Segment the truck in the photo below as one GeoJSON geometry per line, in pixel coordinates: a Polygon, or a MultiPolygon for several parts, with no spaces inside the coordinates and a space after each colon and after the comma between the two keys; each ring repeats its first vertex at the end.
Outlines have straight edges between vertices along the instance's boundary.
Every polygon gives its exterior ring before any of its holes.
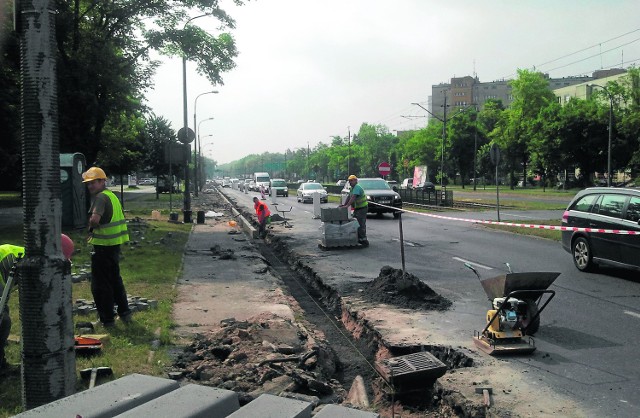
{"type": "Polygon", "coordinates": [[[257,191],[261,190],[260,189],[261,184],[264,188],[265,193],[269,194],[270,181],[270,177],[268,173],[266,172],[255,172],[253,178],[255,184],[254,186],[257,191]]]}

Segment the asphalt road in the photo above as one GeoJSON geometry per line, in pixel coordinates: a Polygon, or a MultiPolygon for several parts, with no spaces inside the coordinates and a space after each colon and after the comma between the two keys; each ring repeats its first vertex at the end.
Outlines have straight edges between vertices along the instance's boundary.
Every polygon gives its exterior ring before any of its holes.
{"type": "MultiPolygon", "coordinates": [[[[528,356],[513,357],[508,360],[516,372],[528,374],[530,381],[546,385],[576,401],[592,416],[640,417],[640,363],[636,362],[640,329],[640,282],[634,279],[634,273],[615,270],[602,270],[599,274],[581,273],[573,266],[570,254],[566,253],[558,242],[488,229],[473,223],[441,219],[418,214],[406,213],[402,216],[405,245],[405,261],[407,271],[424,280],[430,287],[454,301],[453,309],[445,313],[436,313],[429,325],[449,344],[470,344],[473,332],[484,327],[484,315],[490,305],[476,275],[464,266],[464,262],[472,263],[483,279],[507,272],[507,261],[515,272],[552,271],[562,273],[550,288],[557,293],[541,316],[541,327],[536,336],[537,351],[528,356]]],[[[370,216],[367,221],[368,235],[371,245],[367,250],[319,253],[316,243],[320,235],[320,221],[313,218],[313,205],[297,203],[294,196],[277,198],[279,209],[293,208],[288,215],[294,227],[286,231],[294,240],[298,253],[309,254],[310,262],[319,274],[338,287],[355,281],[374,279],[383,265],[401,268],[398,222],[388,214],[381,218],[370,216]]],[[[501,219],[524,222],[528,219],[559,219],[563,211],[501,211],[501,219]]],[[[462,218],[496,219],[496,212],[452,213],[438,215],[462,218]]],[[[247,208],[252,208],[251,198],[256,195],[224,190],[247,208]]],[[[274,213],[273,203],[267,200],[274,213]]],[[[336,207],[330,203],[322,207],[336,207]]]]}

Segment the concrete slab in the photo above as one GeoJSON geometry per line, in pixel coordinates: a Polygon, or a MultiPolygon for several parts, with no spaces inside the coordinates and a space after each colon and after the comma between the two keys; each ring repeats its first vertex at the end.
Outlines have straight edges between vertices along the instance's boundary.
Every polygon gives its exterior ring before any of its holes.
{"type": "Polygon", "coordinates": [[[143,417],[166,418],[223,418],[239,409],[239,402],[237,394],[232,391],[193,384],[189,384],[146,403],[117,416],[119,418],[138,418],[143,417]]]}
{"type": "Polygon", "coordinates": [[[276,396],[267,394],[263,394],[253,401],[243,407],[229,416],[229,418],[311,418],[312,404],[305,402],[287,398],[283,398],[276,396]]]}
{"type": "Polygon", "coordinates": [[[327,405],[320,409],[322,410],[313,416],[316,418],[378,418],[381,416],[376,413],[363,411],[336,405],[327,405]]]}
{"type": "Polygon", "coordinates": [[[36,417],[57,418],[66,418],[79,416],[83,418],[106,418],[118,415],[179,388],[178,383],[172,380],[138,374],[132,374],[101,385],[25,412],[16,416],[22,418],[36,417]]]}

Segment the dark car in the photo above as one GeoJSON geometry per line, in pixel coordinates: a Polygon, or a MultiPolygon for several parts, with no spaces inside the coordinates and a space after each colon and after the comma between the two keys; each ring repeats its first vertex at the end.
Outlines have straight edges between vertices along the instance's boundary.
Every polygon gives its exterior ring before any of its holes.
{"type": "Polygon", "coordinates": [[[562,217],[562,226],[572,228],[591,228],[587,231],[581,230],[562,230],[562,245],[565,250],[572,254],[575,266],[582,271],[592,271],[596,265],[607,265],[640,270],[640,232],[636,234],[614,233],[604,233],[593,231],[599,229],[626,231],[640,231],[640,188],[615,188],[595,187],[586,189],[578,193],[568,206],[562,217]]]}
{"type": "MultiPolygon", "coordinates": [[[[392,190],[388,183],[383,178],[362,178],[357,181],[365,192],[369,203],[368,208],[368,213],[382,214],[385,213],[393,213],[394,218],[398,218],[401,212],[396,209],[402,209],[402,199],[399,194],[392,190]],[[374,204],[379,203],[380,205],[374,204]]],[[[350,186],[348,183],[341,192],[343,202],[349,196],[350,186]]]]}
{"type": "Polygon", "coordinates": [[[422,191],[426,193],[435,193],[435,185],[431,182],[424,182],[413,188],[417,191],[422,191]]]}

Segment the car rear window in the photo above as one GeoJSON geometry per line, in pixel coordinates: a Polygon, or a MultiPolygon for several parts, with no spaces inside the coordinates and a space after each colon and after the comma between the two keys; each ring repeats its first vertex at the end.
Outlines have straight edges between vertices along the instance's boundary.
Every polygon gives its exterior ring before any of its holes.
{"type": "Polygon", "coordinates": [[[572,209],[576,211],[585,212],[589,212],[595,200],[600,196],[596,194],[591,194],[582,197],[575,203],[572,209]]]}
{"type": "Polygon", "coordinates": [[[282,187],[286,186],[286,185],[285,181],[272,181],[272,186],[277,187],[282,187]]]}
{"type": "Polygon", "coordinates": [[[359,183],[364,190],[389,190],[390,188],[387,182],[381,179],[375,179],[371,180],[360,180],[359,183]]]}
{"type": "Polygon", "coordinates": [[[625,219],[630,220],[636,222],[640,221],[640,197],[631,197],[628,207],[626,212],[625,219]]]}

